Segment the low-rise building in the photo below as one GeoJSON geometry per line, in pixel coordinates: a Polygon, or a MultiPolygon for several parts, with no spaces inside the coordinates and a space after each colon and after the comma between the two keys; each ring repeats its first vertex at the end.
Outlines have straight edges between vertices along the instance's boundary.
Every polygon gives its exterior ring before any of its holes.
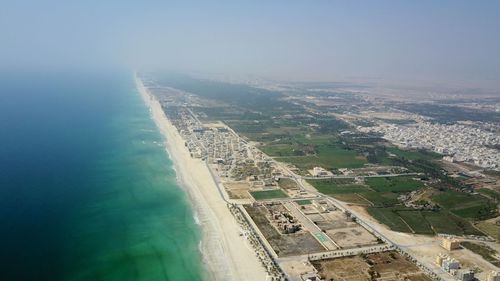
{"type": "Polygon", "coordinates": [[[449,251],[455,250],[460,248],[460,241],[456,239],[450,238],[443,238],[443,240],[441,242],[441,246],[445,249],[449,251]]]}
{"type": "Polygon", "coordinates": [[[454,259],[455,258],[448,257],[442,261],[442,266],[441,264],[442,269],[448,272],[449,272],[452,270],[456,270],[460,268],[460,264],[458,260],[454,259]]]}
{"type": "Polygon", "coordinates": [[[440,253],[440,254],[436,256],[436,261],[435,259],[436,264],[440,267],[442,266],[443,260],[447,259],[449,257],[446,254],[442,253],[440,253]]]}
{"type": "Polygon", "coordinates": [[[470,281],[475,280],[474,276],[474,272],[470,270],[459,270],[456,275],[457,279],[461,281],[470,281]]]}
{"type": "Polygon", "coordinates": [[[325,169],[321,167],[315,167],[309,172],[314,176],[321,177],[328,176],[332,176],[333,174],[332,172],[328,171],[325,169]]]}
{"type": "Polygon", "coordinates": [[[488,275],[486,281],[500,281],[500,272],[495,271],[491,271],[488,275]]]}

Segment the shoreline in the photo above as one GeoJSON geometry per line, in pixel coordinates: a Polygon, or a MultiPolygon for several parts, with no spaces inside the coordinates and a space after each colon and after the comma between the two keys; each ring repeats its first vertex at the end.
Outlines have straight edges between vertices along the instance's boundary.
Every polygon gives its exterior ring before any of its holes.
{"type": "Polygon", "coordinates": [[[177,130],[166,116],[158,100],[150,94],[139,78],[134,74],[135,83],[138,91],[149,110],[151,117],[165,140],[167,154],[173,163],[179,185],[186,190],[193,207],[193,211],[202,233],[199,247],[208,280],[266,280],[266,272],[249,243],[244,237],[240,236],[241,228],[227,206],[227,204],[219,193],[218,187],[210,173],[209,169],[201,159],[193,159],[184,145],[184,141],[177,130]]]}

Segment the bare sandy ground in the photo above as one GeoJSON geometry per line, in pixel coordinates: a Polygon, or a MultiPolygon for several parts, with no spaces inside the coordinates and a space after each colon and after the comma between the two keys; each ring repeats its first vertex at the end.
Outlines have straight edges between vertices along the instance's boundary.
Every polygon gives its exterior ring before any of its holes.
{"type": "Polygon", "coordinates": [[[227,207],[226,203],[217,191],[217,187],[205,163],[199,159],[191,158],[183,140],[176,129],[166,117],[160,104],[147,90],[140,79],[136,78],[137,88],[149,109],[153,120],[166,139],[166,148],[169,155],[174,164],[179,183],[185,188],[189,195],[201,226],[203,235],[201,247],[204,262],[207,272],[207,279],[214,280],[266,280],[266,272],[250,245],[241,234],[241,229],[227,207]]]}
{"type": "MultiPolygon", "coordinates": [[[[385,225],[381,224],[369,215],[367,211],[363,207],[357,206],[350,206],[350,210],[395,243],[408,252],[414,255],[420,262],[437,271],[440,271],[435,263],[435,259],[438,254],[443,253],[459,260],[463,268],[473,268],[477,267],[482,269],[482,272],[476,273],[476,277],[480,280],[485,280],[488,273],[493,270],[498,271],[499,269],[476,254],[466,249],[461,249],[452,251],[448,251],[440,246],[441,238],[434,236],[419,235],[397,232],[391,230],[385,225]]],[[[440,276],[445,280],[455,280],[452,276],[443,272],[440,276]]],[[[490,242],[485,244],[487,244],[494,247],[495,242],[490,242]]]]}

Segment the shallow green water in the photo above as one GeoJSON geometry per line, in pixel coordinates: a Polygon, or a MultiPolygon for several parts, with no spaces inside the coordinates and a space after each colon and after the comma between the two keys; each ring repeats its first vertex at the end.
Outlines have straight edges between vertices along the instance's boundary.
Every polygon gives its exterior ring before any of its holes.
{"type": "Polygon", "coordinates": [[[149,116],[149,112],[136,92],[131,74],[104,77],[68,75],[52,83],[46,82],[62,76],[29,78],[44,81],[29,85],[18,83],[15,77],[11,77],[0,98],[0,125],[10,133],[9,137],[0,139],[0,172],[1,245],[4,250],[0,256],[4,265],[0,271],[3,280],[201,280],[203,275],[198,248],[199,233],[184,191],[177,185],[172,164],[164,151],[162,138],[149,116]]]}

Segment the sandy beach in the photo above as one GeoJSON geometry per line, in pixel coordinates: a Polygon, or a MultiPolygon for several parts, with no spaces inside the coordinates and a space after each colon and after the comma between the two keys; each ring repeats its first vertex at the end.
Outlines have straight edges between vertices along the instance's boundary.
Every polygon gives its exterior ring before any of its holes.
{"type": "Polygon", "coordinates": [[[202,242],[200,246],[207,273],[207,279],[216,280],[266,280],[266,271],[256,256],[254,251],[244,237],[240,235],[241,231],[240,227],[227,207],[226,203],[220,195],[208,168],[202,160],[191,158],[182,138],[176,129],[165,116],[160,104],[154,96],[150,94],[139,78],[135,77],[137,88],[147,106],[149,107],[152,118],[160,131],[166,139],[166,149],[174,165],[180,185],[185,188],[190,198],[202,229],[202,242]]]}

